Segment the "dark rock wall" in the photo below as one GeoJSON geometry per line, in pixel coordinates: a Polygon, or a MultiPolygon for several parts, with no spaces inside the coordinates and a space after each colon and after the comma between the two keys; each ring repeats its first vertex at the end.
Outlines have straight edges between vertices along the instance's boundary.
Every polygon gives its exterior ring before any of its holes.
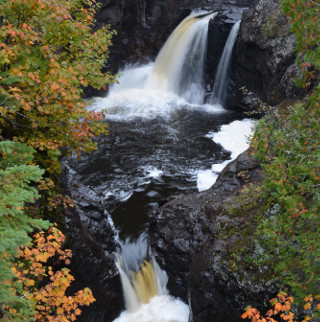
{"type": "MultiPolygon", "coordinates": [[[[163,206],[157,215],[151,221],[150,231],[152,246],[156,253],[158,262],[165,268],[169,275],[169,286],[170,293],[189,302],[193,313],[193,320],[199,322],[223,322],[228,321],[232,322],[241,321],[240,317],[244,309],[248,305],[266,306],[272,291],[271,282],[265,279],[266,274],[263,270],[252,272],[245,262],[237,267],[230,263],[230,249],[244,237],[240,234],[229,235],[227,239],[221,232],[222,228],[239,229],[244,231],[248,225],[248,217],[256,215],[255,209],[251,209],[246,216],[230,215],[228,209],[230,200],[235,199],[240,193],[245,184],[259,184],[263,179],[260,166],[247,151],[239,156],[236,160],[228,164],[219,177],[215,185],[209,191],[183,196],[178,196],[163,206]],[[245,171],[247,176],[243,177],[245,171]]],[[[240,207],[239,203],[236,207],[240,207]]]]}
{"type": "Polygon", "coordinates": [[[73,255],[70,268],[75,277],[75,281],[72,285],[73,292],[86,287],[90,287],[96,300],[95,302],[88,307],[81,307],[82,313],[76,321],[95,322],[102,322],[111,321],[117,317],[124,308],[122,293],[118,291],[121,289],[121,284],[117,269],[115,267],[112,253],[115,249],[114,236],[114,232],[110,226],[100,198],[94,191],[78,183],[69,171],[66,166],[63,172],[62,179],[65,185],[65,191],[70,195],[74,202],[74,206],[65,210],[66,222],[68,227],[67,236],[73,255]]]}
{"type": "MultiPolygon", "coordinates": [[[[96,28],[109,24],[117,33],[113,40],[113,45],[111,49],[111,67],[114,73],[126,63],[131,62],[144,62],[148,59],[154,59],[167,38],[177,25],[194,9],[203,9],[215,11],[219,11],[219,26],[217,31],[214,27],[212,36],[209,40],[209,63],[217,64],[219,59],[218,54],[222,52],[224,43],[232,24],[241,18],[242,11],[249,6],[252,0],[209,0],[205,1],[193,0],[104,0],[100,0],[102,7],[96,17],[97,21],[96,28]],[[218,52],[214,52],[213,48],[218,52]],[[223,30],[222,34],[219,31],[223,30]]],[[[215,71],[216,66],[208,66],[208,74],[212,75],[215,71]]]]}
{"type": "Polygon", "coordinates": [[[278,104],[284,99],[288,98],[293,99],[301,98],[305,93],[294,84],[293,79],[299,76],[299,71],[295,63],[295,36],[290,33],[290,27],[287,18],[282,14],[279,0],[256,0],[254,5],[248,10],[244,12],[240,32],[239,40],[234,49],[233,69],[236,90],[244,86],[263,100],[272,105],[278,104]]]}
{"type": "MultiPolygon", "coordinates": [[[[110,49],[110,59],[106,68],[115,73],[126,63],[143,63],[149,60],[153,60],[172,31],[193,9],[205,9],[219,12],[218,16],[209,24],[208,57],[206,67],[206,81],[210,91],[212,88],[218,63],[226,40],[233,24],[242,18],[241,30],[234,51],[232,66],[231,98],[228,105],[241,105],[242,95],[240,88],[244,86],[260,98],[270,104],[277,104],[285,98],[301,98],[304,94],[291,80],[299,74],[298,69],[294,62],[295,58],[294,47],[296,38],[290,33],[288,21],[281,13],[279,0],[209,0],[205,1],[187,0],[100,0],[102,6],[96,17],[97,21],[96,28],[108,24],[118,32],[113,41],[113,45],[110,49]]],[[[87,95],[99,95],[99,93],[87,91],[87,95]]]]}

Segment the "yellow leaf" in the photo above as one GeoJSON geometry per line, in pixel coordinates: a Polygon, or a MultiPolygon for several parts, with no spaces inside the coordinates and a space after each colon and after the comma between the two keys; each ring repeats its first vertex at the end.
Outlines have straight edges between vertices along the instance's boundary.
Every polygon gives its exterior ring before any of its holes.
{"type": "Polygon", "coordinates": [[[25,286],[29,287],[30,286],[34,286],[35,285],[35,281],[31,279],[28,279],[24,282],[25,286]]]}

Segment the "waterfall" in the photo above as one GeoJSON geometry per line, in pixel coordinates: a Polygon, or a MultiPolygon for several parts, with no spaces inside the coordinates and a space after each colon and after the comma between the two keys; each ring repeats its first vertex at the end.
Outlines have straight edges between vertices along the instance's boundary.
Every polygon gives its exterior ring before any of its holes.
{"type": "Polygon", "coordinates": [[[107,106],[109,119],[130,120],[141,117],[150,119],[160,117],[165,119],[169,118],[171,114],[180,109],[188,107],[195,108],[207,108],[213,113],[219,113],[224,111],[220,107],[203,105],[205,94],[205,88],[203,79],[207,45],[208,27],[210,19],[214,18],[217,13],[212,13],[202,11],[192,13],[181,22],[172,33],[157,56],[155,62],[146,65],[134,66],[126,66],[124,70],[120,71],[119,82],[111,85],[107,97],[103,98],[96,98],[91,107],[96,111],[104,110],[107,106]]]}
{"type": "Polygon", "coordinates": [[[115,263],[120,275],[125,303],[126,311],[121,314],[114,322],[140,321],[159,321],[168,322],[172,321],[183,322],[187,322],[189,313],[188,306],[180,301],[169,296],[166,287],[168,279],[166,272],[161,270],[155,259],[152,255],[150,249],[147,235],[143,233],[137,240],[133,242],[127,239],[125,242],[120,242],[119,247],[115,256],[115,263]],[[164,315],[161,311],[161,306],[167,311],[164,315]]]}
{"type": "Polygon", "coordinates": [[[204,16],[197,13],[192,13],[181,22],[168,39],[159,53],[156,59],[151,72],[147,80],[145,88],[148,90],[152,90],[156,89],[168,92],[172,92],[185,99],[190,103],[199,104],[203,104],[204,97],[203,74],[205,62],[207,46],[208,26],[209,21],[216,16],[217,13],[208,14],[204,16]]]}
{"type": "Polygon", "coordinates": [[[211,99],[211,103],[223,105],[227,96],[228,92],[229,79],[228,75],[230,70],[231,55],[239,29],[241,20],[234,24],[231,30],[225,45],[217,70],[213,91],[213,95],[211,99]]]}

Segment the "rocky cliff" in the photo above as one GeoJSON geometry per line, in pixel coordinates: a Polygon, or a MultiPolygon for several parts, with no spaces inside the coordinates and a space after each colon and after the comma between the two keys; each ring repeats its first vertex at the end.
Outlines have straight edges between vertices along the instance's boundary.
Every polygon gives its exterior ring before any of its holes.
{"type": "MultiPolygon", "coordinates": [[[[207,81],[209,85],[212,85],[216,69],[226,40],[233,23],[241,19],[242,14],[251,4],[252,0],[209,0],[205,1],[191,0],[141,0],[137,1],[125,0],[100,0],[101,8],[96,16],[97,22],[95,28],[110,24],[111,28],[116,30],[117,34],[113,39],[113,45],[110,49],[110,57],[108,64],[105,68],[115,73],[119,71],[125,64],[136,63],[144,63],[154,59],[168,37],[177,25],[193,10],[200,10],[202,9],[219,12],[218,17],[210,25],[209,29],[208,52],[208,57],[206,67],[207,81]]],[[[101,95],[106,95],[104,91],[99,92],[87,89],[86,96],[101,95]]]]}
{"type": "Polygon", "coordinates": [[[68,227],[67,236],[73,252],[71,269],[76,278],[76,282],[72,286],[75,290],[85,287],[90,287],[96,299],[94,303],[88,307],[82,308],[82,314],[76,321],[97,322],[111,321],[118,316],[124,306],[122,294],[117,290],[121,289],[121,284],[117,269],[114,264],[112,252],[115,250],[114,233],[104,210],[101,197],[89,188],[80,184],[74,179],[73,173],[65,166],[62,176],[66,192],[74,201],[74,206],[65,210],[66,222],[68,227]]]}
{"type": "Polygon", "coordinates": [[[165,41],[173,30],[181,21],[185,17],[193,10],[205,9],[207,10],[218,11],[225,22],[230,24],[240,18],[243,10],[248,7],[252,0],[209,0],[205,1],[191,0],[140,0],[136,1],[126,0],[99,0],[102,6],[96,17],[97,21],[96,28],[109,24],[117,31],[117,35],[114,39],[111,55],[115,65],[120,65],[126,62],[135,62],[143,60],[147,57],[154,58],[165,41]]]}
{"type": "Polygon", "coordinates": [[[272,282],[268,277],[268,273],[262,266],[258,271],[253,269],[248,261],[237,257],[237,246],[246,247],[254,253],[259,251],[258,245],[251,244],[250,233],[254,219],[260,211],[257,206],[260,202],[258,194],[252,194],[249,200],[243,201],[239,197],[245,186],[259,186],[263,179],[261,168],[248,151],[239,156],[236,160],[228,164],[222,172],[214,186],[209,191],[183,196],[178,196],[163,206],[157,215],[150,218],[151,224],[150,232],[152,245],[157,254],[157,259],[168,273],[171,278],[168,286],[171,294],[180,297],[189,302],[193,313],[194,321],[204,322],[209,321],[221,322],[230,321],[241,321],[240,315],[248,304],[263,306],[267,304],[267,300],[272,290],[272,282]]]}
{"type": "Polygon", "coordinates": [[[234,50],[233,71],[234,87],[237,91],[240,87],[244,86],[258,97],[270,104],[274,105],[287,98],[292,99],[298,99],[305,95],[304,91],[297,87],[293,80],[299,76],[299,71],[298,67],[295,63],[295,36],[290,31],[290,27],[287,18],[282,14],[279,0],[260,0],[255,2],[253,6],[243,14],[239,39],[234,50]]]}
{"type": "MultiPolygon", "coordinates": [[[[118,34],[114,37],[107,68],[115,73],[127,63],[139,63],[154,59],[167,38],[176,26],[194,9],[205,9],[219,12],[218,16],[209,24],[208,51],[206,69],[206,80],[208,88],[212,88],[218,63],[231,27],[237,21],[242,19],[241,28],[238,39],[234,49],[232,64],[232,80],[230,88],[231,96],[228,101],[229,106],[242,106],[246,104],[240,88],[245,87],[256,96],[270,104],[276,104],[287,98],[294,99],[303,97],[304,92],[296,86],[293,79],[300,73],[295,63],[295,36],[290,33],[288,21],[281,13],[279,0],[209,0],[205,1],[189,0],[141,0],[137,1],[123,0],[100,0],[101,8],[97,14],[96,28],[109,24],[118,34]]],[[[87,95],[105,95],[105,92],[87,91],[87,95]]]]}

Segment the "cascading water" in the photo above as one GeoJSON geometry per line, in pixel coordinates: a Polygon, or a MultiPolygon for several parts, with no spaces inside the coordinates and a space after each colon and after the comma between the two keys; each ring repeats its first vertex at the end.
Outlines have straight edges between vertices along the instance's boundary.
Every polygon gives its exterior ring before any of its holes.
{"type": "Polygon", "coordinates": [[[211,102],[211,103],[223,105],[227,96],[228,90],[229,79],[228,75],[230,70],[230,61],[232,52],[235,42],[240,26],[241,20],[234,24],[231,30],[227,40],[217,69],[211,102]]]}
{"type": "MultiPolygon", "coordinates": [[[[186,106],[190,104],[202,105],[204,100],[203,74],[205,62],[207,43],[208,23],[217,13],[212,13],[204,15],[202,11],[201,15],[193,13],[182,21],[166,42],[157,57],[153,65],[128,68],[120,79],[120,83],[111,88],[111,92],[105,102],[110,106],[115,108],[110,112],[117,117],[129,119],[139,116],[155,118],[159,115],[169,117],[168,109],[179,106],[186,106]]],[[[189,313],[188,306],[179,300],[169,296],[166,287],[167,280],[166,273],[160,269],[154,258],[151,256],[146,236],[142,234],[135,242],[126,241],[120,244],[118,253],[115,254],[115,263],[120,274],[125,302],[126,309],[116,321],[120,322],[131,321],[137,322],[150,321],[164,321],[187,322],[189,313]]],[[[212,108],[216,112],[223,110],[212,108]]],[[[101,99],[97,104],[101,106],[101,99]]]]}
{"type": "Polygon", "coordinates": [[[241,149],[246,150],[246,137],[250,132],[251,121],[237,121],[242,118],[236,113],[226,111],[218,104],[204,104],[203,68],[207,43],[208,22],[216,13],[202,13],[192,14],[181,22],[165,44],[154,63],[141,66],[127,66],[119,79],[119,83],[113,84],[107,97],[94,99],[91,108],[99,111],[105,110],[110,129],[110,135],[98,137],[99,149],[89,156],[82,154],[81,160],[71,159],[67,161],[69,169],[73,174],[74,181],[95,191],[99,197],[107,215],[109,225],[115,230],[116,242],[120,245],[114,259],[121,277],[126,309],[115,322],[188,322],[189,307],[179,300],[168,295],[166,288],[166,274],[161,270],[151,254],[145,234],[140,234],[147,229],[149,221],[148,216],[172,195],[206,190],[211,187],[217,176],[217,165],[237,156],[241,149]],[[223,136],[215,136],[222,131],[223,136]],[[135,238],[135,242],[127,240],[135,238]]]}
{"type": "MultiPolygon", "coordinates": [[[[173,105],[175,109],[192,104],[202,105],[204,103],[205,91],[203,84],[203,78],[207,46],[208,25],[209,21],[215,17],[217,13],[210,13],[201,11],[192,13],[181,22],[166,42],[156,58],[155,62],[147,65],[135,67],[135,66],[128,67],[123,71],[118,84],[113,84],[110,89],[110,94],[105,98],[97,99],[91,108],[100,110],[102,105],[108,106],[108,110],[110,117],[121,118],[125,115],[126,119],[130,119],[142,116],[152,118],[171,114],[173,105]]],[[[216,112],[223,109],[211,106],[210,109],[216,112]]]]}
{"type": "Polygon", "coordinates": [[[204,94],[203,77],[204,65],[207,47],[208,22],[215,17],[217,13],[212,13],[203,17],[198,14],[193,13],[182,21],[169,38],[161,50],[156,59],[150,74],[146,82],[145,88],[148,90],[158,89],[163,91],[172,92],[185,99],[190,103],[199,104],[203,104],[204,94]]]}
{"type": "Polygon", "coordinates": [[[134,243],[127,239],[124,243],[120,242],[118,251],[115,255],[115,262],[120,274],[125,302],[126,310],[113,322],[146,322],[151,321],[155,322],[166,321],[185,322],[188,320],[189,310],[188,306],[182,302],[169,296],[166,287],[168,279],[167,275],[159,266],[151,253],[148,241],[147,235],[143,233],[134,243]],[[162,307],[166,310],[165,314],[158,314],[162,307]]]}

